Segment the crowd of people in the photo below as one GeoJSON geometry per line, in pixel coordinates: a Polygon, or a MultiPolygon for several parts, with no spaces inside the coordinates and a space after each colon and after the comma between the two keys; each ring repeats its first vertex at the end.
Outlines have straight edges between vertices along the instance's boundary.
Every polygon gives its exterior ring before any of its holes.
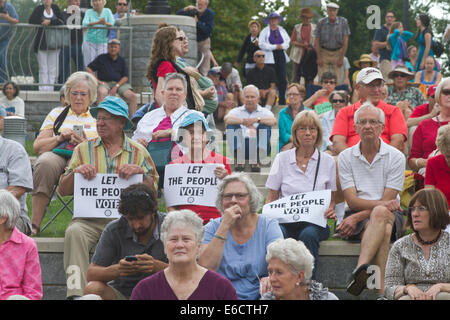
{"type": "MultiPolygon", "coordinates": [[[[29,236],[39,235],[42,219],[53,192],[63,196],[74,195],[75,173],[90,181],[98,174],[115,174],[125,180],[142,175],[142,183],[134,183],[122,190],[118,204],[119,219],[73,217],[64,233],[64,269],[68,282],[76,265],[79,285],[67,287],[67,299],[196,300],[337,300],[336,296],[318,280],[320,242],[330,237],[330,227],[308,222],[283,223],[261,212],[263,205],[297,194],[329,190],[331,195],[329,205],[320,213],[325,220],[336,221],[333,236],[361,243],[357,263],[347,284],[347,292],[358,297],[366,287],[374,264],[378,267],[379,299],[450,300],[449,235],[450,170],[450,78],[441,78],[431,49],[433,37],[428,16],[422,15],[417,19],[419,48],[417,58],[407,60],[405,43],[413,36],[395,21],[395,12],[387,11],[385,25],[375,32],[370,54],[363,54],[354,64],[360,69],[350,82],[345,71],[345,56],[351,34],[346,18],[338,16],[339,5],[329,2],[327,6],[327,17],[319,19],[317,25],[310,22],[314,15],[309,7],[301,10],[302,23],[295,26],[291,37],[279,24],[284,18],[273,12],[263,21],[267,26],[261,30],[260,21],[249,21],[250,32],[235,63],[225,62],[219,67],[203,66],[197,70],[182,59],[190,49],[183,29],[161,23],[154,35],[146,75],[155,94],[153,103],[138,110],[123,62],[119,57],[120,40],[107,38],[105,30],[95,31],[83,44],[82,52],[105,51],[84,59],[86,70],[69,74],[61,93],[64,103],[47,114],[33,146],[38,157],[32,171],[26,151],[19,143],[0,137],[0,189],[0,223],[0,299],[41,299],[43,295],[40,264],[36,244],[29,236]],[[215,164],[214,175],[218,182],[214,207],[189,202],[166,207],[167,213],[158,212],[158,200],[163,191],[166,166],[174,164],[215,164]],[[213,126],[216,121],[224,123],[226,142],[232,157],[222,156],[214,146],[213,126]],[[270,168],[265,188],[269,191],[265,199],[245,169],[247,162],[254,174],[269,164],[270,168]],[[246,85],[242,85],[237,67],[245,54],[246,85]],[[273,162],[271,136],[278,125],[279,143],[273,162]],[[286,67],[290,57],[295,62],[292,83],[288,83],[286,67]],[[414,190],[405,190],[405,177],[414,175],[414,190]],[[32,192],[31,221],[25,201],[27,192],[32,192]],[[277,117],[273,111],[276,104],[283,106],[277,117]],[[420,90],[412,79],[418,79],[425,88],[420,90]],[[88,255],[95,248],[92,260],[88,255]]],[[[213,31],[214,15],[207,0],[198,0],[197,5],[181,9],[178,14],[193,16],[197,24],[199,51],[212,60],[210,38],[213,31]]],[[[86,25],[111,24],[102,0],[93,0],[93,8],[85,14],[86,25]]],[[[4,113],[20,114],[24,108],[17,99],[19,90],[13,82],[4,86],[5,99],[13,107],[4,113]]],[[[60,11],[49,0],[38,8],[49,24],[59,19],[60,11]]]]}

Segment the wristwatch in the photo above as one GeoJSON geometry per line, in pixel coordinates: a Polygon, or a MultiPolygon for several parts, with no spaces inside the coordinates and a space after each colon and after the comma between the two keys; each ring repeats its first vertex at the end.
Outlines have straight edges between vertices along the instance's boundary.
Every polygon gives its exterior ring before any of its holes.
{"type": "Polygon", "coordinates": [[[118,88],[121,86],[117,83],[115,86],[118,88]]]}
{"type": "Polygon", "coordinates": [[[258,117],[257,119],[257,123],[260,123],[261,119],[261,117],[258,117]]]}

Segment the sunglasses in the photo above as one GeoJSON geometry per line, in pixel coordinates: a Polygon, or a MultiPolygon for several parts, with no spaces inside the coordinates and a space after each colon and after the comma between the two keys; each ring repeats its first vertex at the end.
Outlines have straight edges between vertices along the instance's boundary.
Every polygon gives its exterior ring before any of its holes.
{"type": "Polygon", "coordinates": [[[265,55],[255,55],[256,58],[265,57],[265,55]]]}
{"type": "Polygon", "coordinates": [[[179,37],[175,38],[175,40],[184,41],[186,40],[187,42],[188,38],[186,37],[179,37]]]}
{"type": "Polygon", "coordinates": [[[121,6],[126,6],[129,4],[125,3],[119,3],[116,5],[121,6]]]}
{"type": "Polygon", "coordinates": [[[441,91],[441,95],[442,94],[447,96],[450,95],[450,89],[444,89],[441,91]]]}
{"type": "Polygon", "coordinates": [[[330,101],[333,103],[339,103],[337,102],[341,103],[345,103],[345,100],[343,99],[334,99],[330,101]]]}
{"type": "Polygon", "coordinates": [[[394,78],[400,77],[404,78],[408,77],[408,75],[401,73],[394,73],[394,78]]]}
{"type": "Polygon", "coordinates": [[[324,84],[336,84],[336,81],[325,81],[321,82],[324,84]]]}

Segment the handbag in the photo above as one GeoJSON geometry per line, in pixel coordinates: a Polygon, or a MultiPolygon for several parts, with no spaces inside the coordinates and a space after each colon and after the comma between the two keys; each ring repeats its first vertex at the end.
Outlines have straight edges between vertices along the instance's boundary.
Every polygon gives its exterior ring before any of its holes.
{"type": "Polygon", "coordinates": [[[444,51],[444,47],[441,42],[437,41],[434,40],[431,46],[432,51],[433,51],[435,56],[438,57],[440,57],[444,51]]]}
{"type": "Polygon", "coordinates": [[[64,28],[45,28],[46,45],[47,45],[46,49],[49,50],[57,50],[70,45],[70,38],[71,40],[70,34],[68,29],[64,28]]]}

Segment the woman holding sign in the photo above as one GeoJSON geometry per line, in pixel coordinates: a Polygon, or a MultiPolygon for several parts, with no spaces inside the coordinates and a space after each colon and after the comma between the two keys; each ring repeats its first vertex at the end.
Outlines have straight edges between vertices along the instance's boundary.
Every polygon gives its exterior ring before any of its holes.
{"type": "MultiPolygon", "coordinates": [[[[209,127],[207,122],[201,113],[192,113],[185,117],[183,121],[180,125],[178,133],[179,135],[178,141],[188,148],[189,151],[181,157],[171,162],[170,164],[201,163],[216,163],[218,164],[214,172],[215,176],[219,179],[222,179],[232,172],[228,159],[222,155],[218,154],[213,151],[208,149],[207,145],[209,141],[207,134],[212,131],[209,127]]],[[[205,224],[209,222],[209,220],[221,217],[221,214],[216,207],[212,207],[186,204],[167,208],[168,211],[187,209],[191,210],[198,214],[205,224]]]]}
{"type": "MultiPolygon", "coordinates": [[[[334,159],[329,155],[319,151],[322,144],[322,137],[323,131],[320,120],[313,110],[304,110],[295,117],[291,130],[295,148],[277,154],[270,171],[266,184],[269,192],[265,202],[268,203],[295,194],[321,190],[331,190],[331,200],[329,208],[324,213],[326,219],[335,219],[336,215],[334,211],[335,203],[334,199],[336,190],[336,168],[334,159]]],[[[285,238],[292,238],[303,241],[314,257],[315,267],[311,278],[315,280],[320,241],[328,239],[330,230],[327,224],[326,228],[308,222],[293,222],[280,224],[285,238]]]]}

